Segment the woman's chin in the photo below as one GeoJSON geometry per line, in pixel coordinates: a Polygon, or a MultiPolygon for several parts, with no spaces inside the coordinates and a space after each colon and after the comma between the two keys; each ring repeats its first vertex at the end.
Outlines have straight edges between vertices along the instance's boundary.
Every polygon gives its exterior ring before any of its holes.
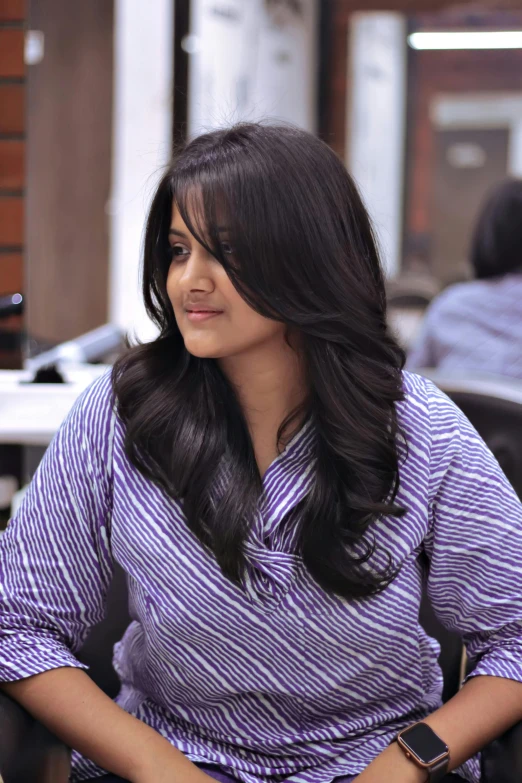
{"type": "Polygon", "coordinates": [[[195,357],[203,359],[217,359],[222,357],[224,351],[220,351],[218,346],[212,344],[207,341],[185,339],[185,347],[188,352],[195,357]]]}

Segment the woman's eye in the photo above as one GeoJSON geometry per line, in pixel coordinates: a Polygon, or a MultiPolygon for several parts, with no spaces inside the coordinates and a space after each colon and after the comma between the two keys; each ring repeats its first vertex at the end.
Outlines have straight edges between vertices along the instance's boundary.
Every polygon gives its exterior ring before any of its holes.
{"type": "Polygon", "coordinates": [[[234,248],[231,244],[231,243],[226,242],[222,242],[221,244],[221,248],[222,252],[226,255],[233,255],[234,253],[234,248]]]}
{"type": "Polygon", "coordinates": [[[183,257],[189,255],[189,250],[185,247],[181,245],[175,245],[171,247],[171,253],[172,257],[183,257]]]}

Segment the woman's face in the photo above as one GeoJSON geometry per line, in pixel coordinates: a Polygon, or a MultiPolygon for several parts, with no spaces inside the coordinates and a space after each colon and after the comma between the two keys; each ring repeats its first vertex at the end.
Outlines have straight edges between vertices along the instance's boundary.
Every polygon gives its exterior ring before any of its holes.
{"type": "MultiPolygon", "coordinates": [[[[174,204],[169,240],[172,251],[172,259],[167,280],[167,292],[173,308],[178,327],[183,337],[187,351],[198,358],[224,359],[284,341],[285,337],[285,325],[266,318],[255,312],[243,299],[235,289],[221,264],[192,236],[174,204]]],[[[224,252],[232,253],[233,248],[227,243],[227,233],[223,230],[222,243],[224,252]]]]}

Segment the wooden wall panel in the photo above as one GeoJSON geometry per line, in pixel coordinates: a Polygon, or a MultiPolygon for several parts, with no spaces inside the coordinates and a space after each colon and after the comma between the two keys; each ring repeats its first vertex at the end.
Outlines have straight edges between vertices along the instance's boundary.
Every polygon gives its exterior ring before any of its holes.
{"type": "Polygon", "coordinates": [[[0,190],[21,190],[24,185],[25,145],[23,140],[0,139],[0,190]]]}
{"type": "Polygon", "coordinates": [[[26,4],[25,0],[0,0],[0,19],[5,22],[24,21],[26,14],[26,4]]]}
{"type": "Polygon", "coordinates": [[[27,162],[27,242],[26,265],[27,297],[26,325],[31,338],[49,342],[60,342],[77,336],[106,322],[108,315],[108,290],[109,220],[106,208],[111,194],[113,0],[90,0],[84,4],[67,0],[34,0],[30,6],[29,27],[43,31],[45,38],[45,55],[42,61],[28,69],[27,162]]]}
{"type": "Polygon", "coordinates": [[[0,30],[0,77],[14,77],[23,78],[25,69],[24,62],[24,31],[21,29],[15,29],[5,28],[0,30]]]}
{"type": "Polygon", "coordinates": [[[22,197],[14,197],[0,194],[0,246],[17,247],[22,247],[24,240],[24,206],[22,197]]]}
{"type": "Polygon", "coordinates": [[[19,292],[23,291],[23,255],[20,253],[13,253],[5,252],[0,254],[0,295],[19,292]]]}
{"type": "MultiPolygon", "coordinates": [[[[1,324],[0,343],[0,369],[18,369],[21,365],[21,343],[20,336],[23,331],[23,316],[15,315],[2,320],[1,324]]],[[[22,470],[21,463],[18,468],[14,458],[15,454],[21,455],[22,451],[22,447],[11,447],[16,450],[7,454],[3,445],[0,451],[0,469],[10,474],[18,476],[19,484],[22,480],[21,472],[22,470]],[[7,465],[1,462],[7,458],[7,465]]]]}
{"type": "MultiPolygon", "coordinates": [[[[24,293],[23,266],[24,220],[24,171],[25,165],[24,56],[25,0],[0,0],[0,294],[24,293]]],[[[22,365],[22,349],[23,315],[0,320],[0,368],[5,369],[16,369],[22,365]]]]}
{"type": "Polygon", "coordinates": [[[0,134],[9,135],[23,135],[24,131],[24,121],[25,109],[24,105],[25,97],[25,88],[23,84],[0,83],[0,134]]]}

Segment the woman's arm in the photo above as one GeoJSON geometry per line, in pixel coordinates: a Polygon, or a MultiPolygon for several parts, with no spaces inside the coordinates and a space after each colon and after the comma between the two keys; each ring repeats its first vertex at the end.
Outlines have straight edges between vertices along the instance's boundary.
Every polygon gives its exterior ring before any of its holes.
{"type": "Polygon", "coordinates": [[[79,400],[47,451],[16,515],[0,539],[0,681],[4,690],[70,746],[77,748],[112,771],[139,783],[174,782],[184,780],[198,782],[206,777],[157,733],[120,709],[81,671],[83,667],[74,654],[82,645],[91,627],[104,619],[107,592],[113,569],[111,542],[112,481],[111,453],[115,427],[109,378],[105,377],[95,383],[79,400]]]}
{"type": "Polygon", "coordinates": [[[101,691],[83,671],[72,668],[59,668],[12,683],[5,683],[0,687],[68,745],[76,749],[102,767],[134,783],[208,783],[209,777],[202,772],[158,733],[123,710],[101,691]]]}
{"type": "MultiPolygon", "coordinates": [[[[514,724],[522,720],[522,683],[500,677],[480,676],[473,678],[466,683],[458,694],[424,720],[449,747],[451,760],[449,770],[453,770],[504,732],[514,724]]],[[[408,760],[396,742],[377,757],[357,779],[357,783],[380,783],[384,780],[388,783],[422,783],[427,779],[425,773],[408,760]]]]}
{"type": "MultiPolygon", "coordinates": [[[[444,395],[429,384],[429,404],[432,438],[429,469],[429,499],[430,527],[423,546],[428,557],[427,592],[439,620],[449,629],[458,631],[462,635],[473,670],[467,682],[457,695],[425,720],[449,747],[453,770],[522,719],[522,524],[522,506],[493,456],[466,418],[444,395]]],[[[424,781],[427,777],[408,760],[395,742],[360,775],[361,783],[380,780],[384,769],[388,781],[424,781]]]]}

